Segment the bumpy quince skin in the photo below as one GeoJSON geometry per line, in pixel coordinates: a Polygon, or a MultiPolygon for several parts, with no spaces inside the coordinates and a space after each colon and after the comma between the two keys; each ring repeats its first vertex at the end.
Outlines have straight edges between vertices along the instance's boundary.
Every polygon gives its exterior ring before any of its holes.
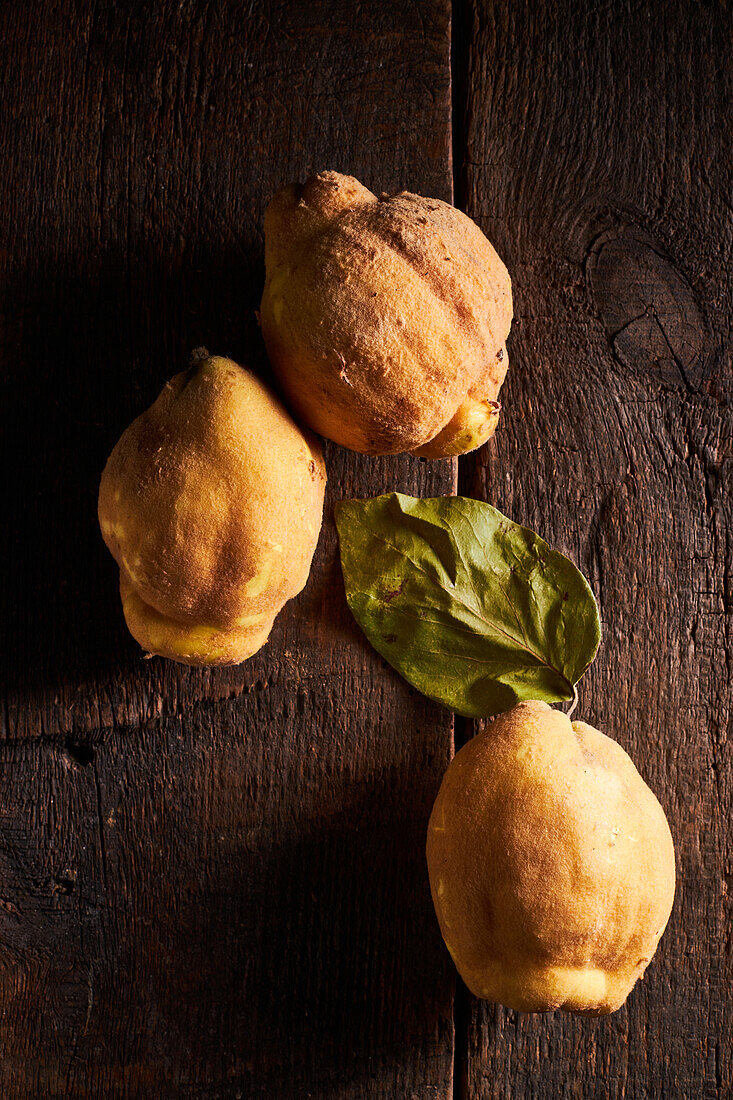
{"type": "Polygon", "coordinates": [[[586,1014],[604,1014],[619,1009],[651,960],[671,912],[675,886],[675,864],[672,838],[663,810],[622,748],[597,730],[540,702],[525,702],[493,721],[457,753],[446,773],[430,819],[427,852],[431,889],[443,937],[466,984],[475,995],[524,1012],[563,1009],[586,1014]]]}
{"type": "Polygon", "coordinates": [[[298,427],[275,396],[254,375],[227,358],[204,356],[189,370],[170,379],[153,405],[127,428],[111,454],[101,480],[98,511],[102,536],[120,568],[120,589],[127,626],[145,651],[191,665],[237,664],[253,654],[266,642],[277,612],[305,586],[320,530],[326,475],[318,440],[298,427]]]}
{"type": "Polygon", "coordinates": [[[351,449],[375,455],[408,451],[428,459],[456,455],[477,448],[494,433],[499,415],[498,393],[509,365],[505,345],[512,318],[511,284],[507,270],[489,241],[469,218],[445,202],[405,192],[379,198],[353,178],[328,171],[282,190],[270,203],[265,217],[266,282],[261,308],[261,325],[269,356],[289,401],[301,419],[321,434],[351,449]]]}

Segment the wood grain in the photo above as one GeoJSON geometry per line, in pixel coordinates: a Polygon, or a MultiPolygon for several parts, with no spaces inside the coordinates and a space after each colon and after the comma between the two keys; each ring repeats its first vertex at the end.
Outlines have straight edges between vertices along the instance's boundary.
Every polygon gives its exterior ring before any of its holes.
{"type": "Polygon", "coordinates": [[[493,240],[513,275],[516,303],[502,426],[493,444],[460,466],[461,491],[484,497],[568,553],[588,575],[600,601],[604,634],[599,658],[581,685],[579,715],[621,741],[668,812],[678,854],[678,893],[671,923],[645,979],[620,1013],[593,1022],[564,1016],[527,1017],[458,996],[459,1096],[478,1098],[728,1097],[732,1077],[730,896],[732,767],[728,740],[731,718],[733,372],[731,358],[733,210],[731,11],[729,4],[625,2],[611,5],[470,0],[461,24],[462,74],[457,198],[493,240]]]}
{"type": "Polygon", "coordinates": [[[4,6],[1,50],[7,66],[0,86],[2,361],[8,520],[3,567],[4,719],[0,789],[0,1088],[4,1097],[447,1097],[451,1094],[453,973],[434,922],[424,865],[424,826],[452,745],[451,716],[414,694],[370,649],[347,612],[336,554],[332,500],[393,489],[426,494],[452,491],[455,466],[402,459],[373,461],[328,447],[329,491],[322,539],[308,589],[281,614],[267,648],[239,669],[202,671],[142,658],[121,620],[115,568],[96,530],[96,490],[106,454],[125,427],[199,344],[265,370],[254,314],[263,281],[262,217],[267,199],[280,185],[327,166],[353,173],[377,190],[409,186],[450,200],[450,10],[446,0],[406,4],[203,0],[29,6],[19,0],[4,6]]]}
{"type": "Polygon", "coordinates": [[[379,1098],[725,1097],[731,1082],[731,701],[733,210],[731,4],[626,0],[611,5],[455,0],[397,2],[182,0],[55,4],[7,2],[0,31],[0,204],[0,337],[7,517],[3,554],[0,769],[0,1092],[6,1097],[379,1098]],[[581,565],[599,596],[605,632],[600,656],[581,686],[581,714],[626,746],[668,811],[679,855],[679,898],[657,958],[625,1009],[603,1021],[526,1017],[456,996],[454,1069],[453,971],[432,913],[423,858],[424,825],[453,744],[450,717],[412,692],[369,648],[345,610],[332,517],[334,499],[395,489],[429,496],[455,488],[455,467],[404,458],[372,461],[327,447],[330,482],[323,535],[307,590],[280,615],[268,647],[239,669],[206,671],[141,659],[119,613],[115,569],[96,530],[95,497],[101,466],[120,432],[201,343],[267,372],[254,316],[262,283],[262,214],[279,185],[326,166],[352,172],[375,189],[409,188],[450,199],[454,162],[458,202],[481,223],[512,271],[517,302],[502,426],[494,442],[461,465],[460,486],[532,526],[581,565]]]}

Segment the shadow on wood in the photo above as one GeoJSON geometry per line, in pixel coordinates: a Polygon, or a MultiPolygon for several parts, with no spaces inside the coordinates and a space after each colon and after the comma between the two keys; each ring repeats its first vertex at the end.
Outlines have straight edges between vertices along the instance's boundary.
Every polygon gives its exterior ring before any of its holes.
{"type": "Polygon", "coordinates": [[[47,744],[28,745],[27,790],[6,783],[0,799],[4,861],[17,849],[13,867],[5,867],[6,903],[0,917],[3,1042],[13,1086],[59,1088],[62,1080],[74,1096],[119,1095],[214,1096],[223,1077],[246,1096],[281,1096],[318,1084],[318,1096],[357,1095],[362,1080],[388,1092],[400,1065],[414,1063],[428,1085],[432,1066],[417,1055],[428,1034],[444,1036],[451,1025],[452,970],[434,921],[424,861],[424,839],[433,783],[414,784],[428,743],[418,735],[402,759],[362,774],[353,762],[335,765],[326,745],[330,730],[313,734],[309,763],[283,774],[283,757],[271,740],[267,692],[246,714],[230,703],[216,709],[191,737],[174,721],[100,747],[93,767],[84,767],[47,744]],[[13,1037],[16,1020],[46,1054],[43,1065],[26,1065],[13,1037]],[[74,810],[75,827],[44,851],[48,816],[74,810]],[[166,761],[168,780],[164,787],[149,766],[153,754],[166,761]],[[186,1064],[167,1058],[172,1049],[188,1051],[186,1064]],[[48,805],[52,791],[58,808],[34,812],[33,805],[48,805]],[[415,795],[408,806],[403,794],[412,784],[415,795]]]}
{"type": "MultiPolygon", "coordinates": [[[[97,487],[106,458],[127,424],[153,401],[166,379],[185,367],[191,348],[206,343],[265,374],[268,370],[254,314],[262,275],[260,262],[245,263],[239,255],[198,257],[188,268],[177,267],[159,255],[138,256],[128,265],[118,253],[95,255],[93,267],[83,252],[17,276],[6,309],[11,323],[4,335],[4,357],[11,366],[6,399],[8,464],[19,471],[10,483],[6,507],[7,537],[2,565],[4,601],[2,678],[8,694],[9,736],[58,733],[53,727],[28,728],[29,708],[48,712],[50,700],[69,705],[85,692],[104,689],[110,669],[134,675],[142,654],[124,627],[117,587],[117,570],[101,539],[96,520],[97,487]]],[[[82,713],[79,724],[90,729],[101,724],[92,713],[86,722],[82,713]]]]}

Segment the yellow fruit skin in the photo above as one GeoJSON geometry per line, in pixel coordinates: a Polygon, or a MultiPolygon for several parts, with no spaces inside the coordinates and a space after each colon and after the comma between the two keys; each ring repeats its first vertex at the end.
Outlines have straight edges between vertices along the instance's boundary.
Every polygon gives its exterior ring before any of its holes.
{"type": "Polygon", "coordinates": [[[466,403],[484,407],[495,402],[507,369],[505,343],[512,319],[511,283],[506,268],[485,236],[471,220],[448,204],[405,192],[379,198],[351,177],[324,171],[301,186],[289,186],[272,199],[265,216],[266,282],[259,316],[269,357],[290,403],[300,419],[321,434],[353,450],[371,454],[410,452],[427,457],[444,457],[472,449],[488,438],[497,423],[477,425],[475,412],[459,411],[466,403]],[[455,420],[453,428],[439,441],[447,426],[455,420]]]}
{"type": "Polygon", "coordinates": [[[431,890],[443,937],[466,984],[475,995],[520,1011],[537,1012],[559,1009],[596,1015],[619,1009],[650,961],[671,913],[675,884],[674,846],[663,810],[620,745],[593,728],[539,702],[527,702],[498,717],[459,751],[447,770],[430,819],[426,848],[431,890]]]}
{"type": "Polygon", "coordinates": [[[326,475],[318,440],[298,427],[275,396],[252,374],[226,358],[208,357],[167,383],[156,402],[125,431],[109,458],[101,480],[97,513],[103,537],[120,568],[120,589],[127,626],[145,650],[190,665],[233,664],[247,659],[265,643],[277,612],[305,585],[320,531],[326,475]]]}
{"type": "Polygon", "coordinates": [[[266,643],[275,618],[264,613],[241,617],[246,620],[241,626],[229,628],[215,625],[183,623],[161,614],[141,599],[125,572],[120,573],[120,592],[126,624],[131,634],[146,652],[159,655],[191,666],[238,664],[250,657],[266,643]]]}
{"type": "Polygon", "coordinates": [[[434,459],[458,456],[474,450],[483,445],[494,434],[499,420],[500,406],[497,401],[477,401],[469,397],[459,408],[449,423],[433,440],[412,452],[414,456],[434,459]]]}

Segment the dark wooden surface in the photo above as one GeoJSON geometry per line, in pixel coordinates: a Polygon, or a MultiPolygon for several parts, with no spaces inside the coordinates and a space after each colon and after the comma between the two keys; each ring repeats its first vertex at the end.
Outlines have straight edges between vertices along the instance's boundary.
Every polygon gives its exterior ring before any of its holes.
{"type": "Polygon", "coordinates": [[[592,4],[427,0],[399,3],[296,2],[9,3],[3,7],[0,94],[0,271],[6,521],[3,560],[3,726],[0,747],[0,1094],[9,1097],[513,1098],[729,1096],[731,1075],[730,760],[726,742],[731,710],[733,204],[731,14],[728,3],[592,4]],[[458,201],[489,233],[513,273],[517,303],[503,425],[494,442],[461,464],[365,459],[328,446],[329,493],[321,542],[307,590],[281,614],[268,647],[241,668],[208,672],[140,658],[119,613],[114,567],[95,528],[95,494],[105,456],[122,429],[200,343],[266,371],[253,314],[262,284],[262,216],[267,199],[280,184],[326,166],[352,172],[375,189],[411,189],[458,201]],[[627,746],[668,812],[679,855],[679,899],[658,956],[626,1008],[604,1020],[524,1016],[469,1001],[441,944],[428,893],[423,847],[427,815],[454,743],[451,717],[411,692],[369,649],[344,608],[331,510],[334,498],[397,489],[427,495],[453,491],[457,474],[462,491],[484,496],[573,556],[590,577],[602,607],[604,647],[581,689],[581,714],[627,746]]]}
{"type": "Polygon", "coordinates": [[[493,3],[473,0],[461,26],[465,79],[456,198],[491,236],[513,275],[516,299],[504,422],[494,444],[460,465],[460,490],[485,497],[571,555],[589,577],[602,609],[603,637],[599,657],[581,684],[578,715],[614,737],[627,749],[668,813],[678,857],[678,893],[670,924],[647,975],[620,1012],[596,1022],[563,1016],[527,1017],[458,997],[459,1095],[475,1098],[687,1098],[731,1095],[733,1036],[731,1029],[731,758],[733,583],[733,373],[731,335],[733,324],[733,124],[732,11],[723,3],[493,3]]]}
{"type": "Polygon", "coordinates": [[[4,579],[7,705],[0,802],[0,1093],[5,1097],[315,1097],[446,1096],[453,1075],[452,970],[434,922],[424,864],[424,827],[452,746],[452,717],[408,690],[362,639],[344,604],[332,514],[333,499],[398,486],[414,493],[451,492],[454,466],[402,459],[372,462],[333,447],[327,453],[330,484],[323,535],[308,589],[280,615],[268,647],[241,668],[206,672],[143,659],[121,620],[115,568],[96,531],[95,500],[102,465],[116,437],[198,344],[256,365],[261,352],[254,316],[263,281],[262,219],[267,200],[280,185],[326,166],[352,172],[377,188],[414,187],[451,199],[449,8],[443,1],[393,9],[381,3],[248,3],[12,4],[3,14],[5,72],[2,88],[0,196],[4,277],[3,358],[8,412],[9,536],[4,579]]]}

